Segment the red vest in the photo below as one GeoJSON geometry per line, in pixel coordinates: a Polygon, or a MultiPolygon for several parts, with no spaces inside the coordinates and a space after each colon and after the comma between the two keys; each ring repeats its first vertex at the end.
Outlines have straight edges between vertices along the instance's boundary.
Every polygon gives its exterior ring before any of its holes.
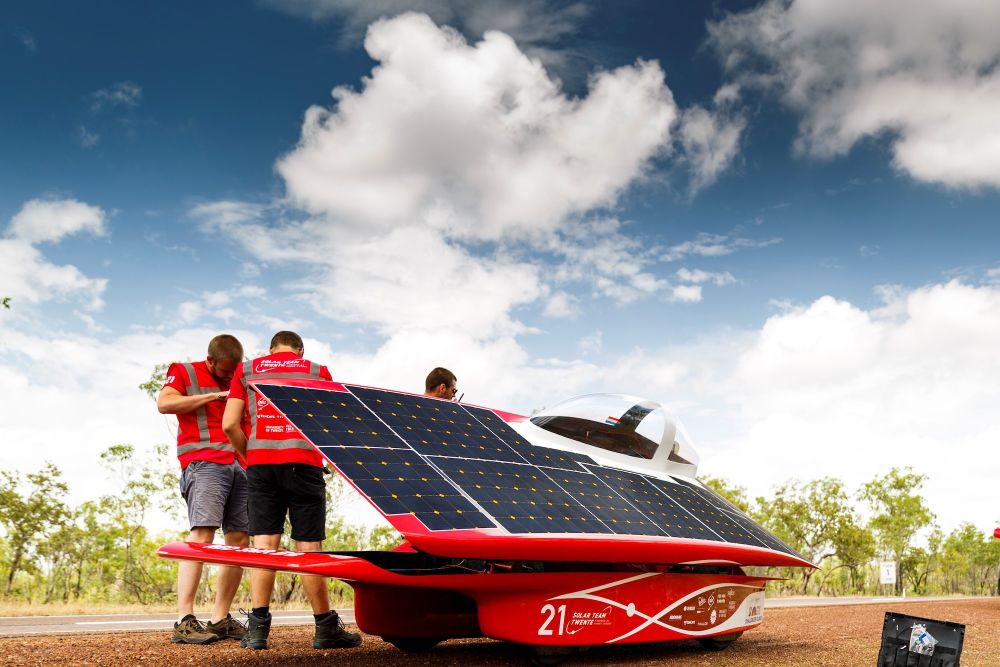
{"type": "MultiPolygon", "coordinates": [[[[182,469],[186,468],[192,461],[203,460],[223,464],[231,464],[235,459],[235,452],[222,429],[222,418],[225,406],[225,401],[212,401],[198,409],[177,415],[178,426],[177,454],[182,469]]],[[[174,363],[168,370],[168,380],[165,386],[170,386],[187,396],[217,393],[225,390],[219,387],[204,361],[190,363],[174,363]],[[186,383],[179,371],[181,367],[187,375],[186,383]]]]}
{"type": "Polygon", "coordinates": [[[304,439],[300,431],[292,424],[262,395],[255,392],[248,384],[257,379],[299,379],[330,380],[330,375],[323,366],[297,356],[289,352],[275,354],[245,362],[238,377],[247,394],[247,409],[249,414],[250,428],[247,444],[247,465],[298,463],[323,467],[324,459],[309,442],[304,439]]]}

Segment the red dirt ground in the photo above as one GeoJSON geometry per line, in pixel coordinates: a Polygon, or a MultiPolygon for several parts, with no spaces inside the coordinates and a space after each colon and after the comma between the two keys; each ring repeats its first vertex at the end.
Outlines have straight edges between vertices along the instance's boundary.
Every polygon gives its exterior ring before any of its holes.
{"type": "MultiPolygon", "coordinates": [[[[919,603],[768,609],[762,626],[749,632],[723,652],[708,652],[692,641],[593,648],[564,662],[564,667],[607,665],[696,667],[875,667],[885,612],[890,610],[912,615],[966,624],[966,634],[961,663],[963,667],[995,667],[1000,664],[1000,598],[919,603]]],[[[405,654],[376,637],[367,636],[359,648],[344,650],[316,651],[310,648],[311,627],[277,627],[271,633],[271,649],[252,653],[229,641],[206,646],[171,645],[166,631],[0,638],[0,664],[13,666],[48,665],[152,666],[207,665],[213,666],[292,665],[303,667],[336,664],[385,667],[440,665],[524,666],[527,662],[527,652],[521,647],[485,639],[447,641],[428,653],[405,654]]]]}

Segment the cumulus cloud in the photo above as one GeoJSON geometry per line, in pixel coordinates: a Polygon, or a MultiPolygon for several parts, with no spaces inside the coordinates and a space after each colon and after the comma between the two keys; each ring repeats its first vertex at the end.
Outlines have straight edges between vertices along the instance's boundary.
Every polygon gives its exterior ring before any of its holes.
{"type": "Polygon", "coordinates": [[[832,474],[855,486],[895,467],[908,465],[929,476],[927,495],[945,527],[970,519],[985,529],[996,517],[991,485],[972,481],[992,479],[1000,472],[1000,453],[993,444],[1000,433],[994,410],[1000,366],[994,347],[1000,333],[1000,291],[995,287],[975,287],[955,281],[911,290],[892,288],[879,291],[886,302],[871,311],[828,296],[772,317],[734,357],[734,371],[717,385],[742,425],[737,432],[719,439],[726,444],[709,458],[724,476],[765,479],[775,484],[792,475],[804,480],[832,474]]]}
{"type": "Polygon", "coordinates": [[[73,265],[60,265],[50,262],[36,246],[45,243],[56,243],[68,236],[81,233],[99,236],[106,233],[105,221],[106,215],[102,209],[74,200],[35,200],[27,201],[10,222],[0,242],[0,283],[3,287],[4,295],[30,303],[40,303],[52,300],[77,299],[87,310],[97,310],[103,307],[102,295],[108,282],[104,279],[90,278],[73,265]]]}
{"type": "Polygon", "coordinates": [[[677,111],[659,65],[646,61],[593,75],[588,96],[578,99],[567,98],[538,62],[528,58],[508,35],[489,31],[480,43],[471,46],[456,32],[435,26],[427,16],[410,14],[373,24],[364,45],[378,64],[360,92],[342,86],[334,90],[335,108],[311,107],[307,112],[299,145],[277,163],[292,202],[310,212],[381,229],[405,221],[418,221],[457,237],[494,240],[509,235],[525,235],[553,229],[568,216],[612,204],[626,187],[644,174],[650,159],[667,149],[677,111]]]}
{"type": "Polygon", "coordinates": [[[542,301],[545,317],[573,317],[580,309],[573,289],[584,284],[595,295],[624,303],[659,294],[678,303],[701,299],[697,286],[675,286],[655,274],[658,252],[642,239],[626,233],[617,219],[605,214],[629,187],[644,180],[654,159],[671,154],[678,112],[658,64],[643,62],[593,74],[586,96],[569,98],[539,62],[528,57],[508,35],[493,31],[474,44],[423,15],[407,14],[371,25],[365,47],[378,63],[359,90],[338,87],[331,108],[312,107],[306,112],[300,142],[276,164],[289,196],[282,202],[259,204],[231,200],[201,203],[189,211],[206,232],[224,234],[240,244],[258,261],[296,263],[303,277],[288,287],[322,314],[340,322],[372,327],[384,336],[447,326],[479,341],[529,332],[517,310],[542,301]]]}
{"type": "Polygon", "coordinates": [[[918,180],[958,187],[1000,186],[1000,130],[995,120],[1000,114],[1000,40],[1000,4],[971,1],[919,4],[898,0],[873,3],[856,0],[768,0],[756,8],[731,15],[709,25],[710,42],[739,86],[776,92],[787,105],[803,115],[795,148],[802,153],[825,158],[844,154],[864,138],[886,137],[892,149],[894,166],[918,180]]]}

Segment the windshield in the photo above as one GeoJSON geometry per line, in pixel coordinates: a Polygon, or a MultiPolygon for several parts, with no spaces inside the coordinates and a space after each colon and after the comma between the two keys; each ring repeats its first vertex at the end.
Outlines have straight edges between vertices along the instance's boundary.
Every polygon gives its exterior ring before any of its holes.
{"type": "Polygon", "coordinates": [[[535,415],[530,420],[534,425],[564,437],[609,451],[648,460],[654,457],[663,438],[668,422],[665,412],[659,404],[634,397],[617,394],[594,394],[571,399],[535,415]]]}

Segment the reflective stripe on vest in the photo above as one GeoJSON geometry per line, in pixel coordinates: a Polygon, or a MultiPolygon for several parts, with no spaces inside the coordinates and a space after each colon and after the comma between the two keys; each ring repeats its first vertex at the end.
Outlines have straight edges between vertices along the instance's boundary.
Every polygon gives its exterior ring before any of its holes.
{"type": "Polygon", "coordinates": [[[247,441],[246,447],[248,452],[255,449],[264,450],[300,449],[313,452],[314,448],[305,440],[300,438],[276,439],[260,439],[256,438],[258,422],[256,393],[250,389],[249,383],[257,379],[307,379],[320,380],[324,379],[320,374],[320,365],[310,360],[308,372],[279,372],[253,373],[253,360],[244,363],[241,381],[248,393],[248,407],[250,418],[250,436],[247,441]]]}
{"type": "MultiPolygon", "coordinates": [[[[199,449],[226,449],[230,447],[229,443],[211,443],[211,438],[208,426],[206,406],[201,406],[195,410],[199,435],[199,442],[182,445],[178,445],[178,456],[199,449]]],[[[184,363],[183,366],[188,374],[189,382],[186,395],[201,395],[213,393],[217,393],[219,389],[202,388],[199,384],[195,367],[190,363],[184,363]]]]}

